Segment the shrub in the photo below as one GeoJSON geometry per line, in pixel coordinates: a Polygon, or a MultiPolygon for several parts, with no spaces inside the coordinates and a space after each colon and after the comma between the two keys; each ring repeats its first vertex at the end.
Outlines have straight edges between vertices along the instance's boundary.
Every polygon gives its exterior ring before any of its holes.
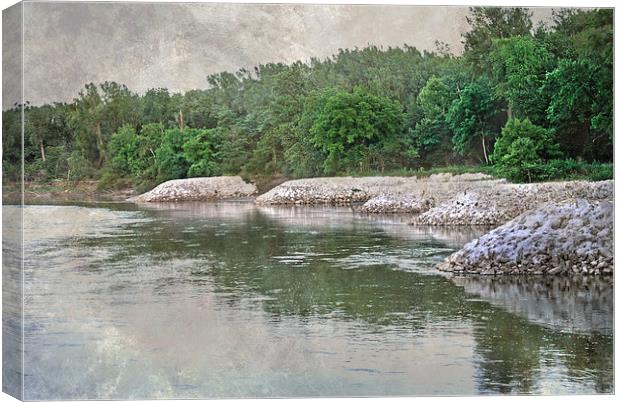
{"type": "Polygon", "coordinates": [[[586,175],[589,180],[595,181],[608,180],[613,179],[614,174],[613,169],[613,164],[606,164],[595,162],[588,166],[586,175]]]}
{"type": "Polygon", "coordinates": [[[203,130],[192,130],[188,141],[182,146],[185,159],[186,159],[190,165],[187,173],[187,177],[213,176],[220,173],[219,165],[216,160],[216,146],[218,142],[218,138],[219,131],[216,129],[207,129],[203,130]]]}
{"type": "Polygon", "coordinates": [[[77,151],[73,151],[70,155],[67,160],[68,168],[67,176],[68,180],[78,181],[93,175],[93,168],[89,161],[87,160],[81,152],[77,151]]]}
{"type": "Polygon", "coordinates": [[[503,128],[500,136],[497,140],[491,159],[494,163],[498,174],[511,180],[521,182],[525,181],[532,182],[546,179],[546,162],[561,155],[559,147],[553,140],[553,131],[533,124],[527,119],[510,119],[503,128]]]}

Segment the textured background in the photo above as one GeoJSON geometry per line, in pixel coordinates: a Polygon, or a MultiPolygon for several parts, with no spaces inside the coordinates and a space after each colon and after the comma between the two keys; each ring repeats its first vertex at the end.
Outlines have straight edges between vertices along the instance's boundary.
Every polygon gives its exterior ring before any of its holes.
{"type": "MultiPolygon", "coordinates": [[[[468,11],[467,7],[432,7],[398,6],[215,4],[81,3],[55,3],[31,2],[24,5],[24,38],[25,98],[36,104],[53,101],[71,101],[85,83],[112,80],[126,84],[131,89],[141,92],[152,87],[164,87],[177,91],[207,87],[206,75],[224,70],[235,71],[242,67],[250,68],[259,63],[278,61],[288,62],[332,55],[340,48],[362,47],[371,44],[386,46],[401,46],[405,43],[423,49],[433,50],[435,39],[449,44],[454,52],[462,52],[461,33],[469,29],[465,17],[468,11]]],[[[536,21],[548,18],[552,10],[540,8],[534,11],[536,21]]]]}

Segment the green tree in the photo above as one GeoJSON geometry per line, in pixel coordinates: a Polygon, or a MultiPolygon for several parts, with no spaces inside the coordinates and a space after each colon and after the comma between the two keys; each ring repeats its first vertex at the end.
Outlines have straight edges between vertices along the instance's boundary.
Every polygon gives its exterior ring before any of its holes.
{"type": "Polygon", "coordinates": [[[95,167],[101,168],[107,157],[107,143],[114,132],[124,124],[131,124],[135,126],[139,123],[140,111],[139,98],[128,90],[126,86],[111,82],[104,82],[97,87],[94,83],[87,84],[74,101],[69,118],[71,126],[76,133],[76,140],[79,148],[85,157],[94,162],[95,167]]]}
{"type": "Polygon", "coordinates": [[[491,51],[494,39],[508,38],[514,36],[521,36],[530,35],[532,30],[531,12],[525,8],[481,7],[472,7],[470,10],[470,16],[466,17],[467,22],[471,26],[471,30],[463,34],[463,41],[465,53],[464,56],[474,67],[477,73],[482,73],[488,71],[488,56],[491,51]]]}
{"type": "Polygon", "coordinates": [[[452,132],[447,121],[447,114],[450,107],[457,95],[442,79],[435,77],[429,79],[424,87],[416,99],[423,116],[416,124],[413,133],[415,146],[424,158],[427,154],[435,149],[444,153],[443,157],[446,158],[451,154],[450,143],[452,132]]]}
{"type": "Polygon", "coordinates": [[[168,90],[164,88],[154,88],[147,91],[141,99],[142,103],[142,124],[154,123],[158,123],[168,127],[176,126],[178,123],[177,119],[180,105],[175,105],[174,99],[170,94],[168,90]]]}
{"type": "Polygon", "coordinates": [[[188,140],[183,145],[183,154],[189,165],[187,176],[190,177],[213,176],[221,173],[219,161],[217,159],[217,149],[218,145],[221,141],[220,137],[221,133],[218,129],[188,129],[188,140]]]}
{"type": "Polygon", "coordinates": [[[402,131],[404,116],[400,104],[387,98],[379,97],[369,93],[360,88],[356,88],[353,92],[327,92],[324,102],[317,112],[310,132],[313,137],[314,145],[326,152],[327,158],[324,163],[324,172],[333,174],[343,169],[350,171],[362,172],[384,167],[385,160],[378,160],[380,154],[388,157],[398,151],[399,146],[398,141],[402,131]]]}
{"type": "Polygon", "coordinates": [[[190,165],[183,152],[183,145],[191,138],[189,130],[181,130],[178,128],[172,128],[166,130],[162,137],[162,141],[156,152],[155,161],[156,159],[157,181],[160,182],[173,179],[183,178],[187,177],[187,173],[189,169],[190,165]]]}
{"type": "Polygon", "coordinates": [[[142,167],[138,162],[138,154],[140,146],[138,137],[133,127],[129,125],[124,125],[116,132],[112,136],[108,144],[108,152],[110,156],[108,163],[112,170],[120,176],[133,174],[136,168],[140,169],[142,167]]]}
{"type": "Polygon", "coordinates": [[[496,135],[496,120],[498,109],[491,89],[485,79],[469,83],[458,93],[458,98],[454,100],[447,113],[446,118],[448,124],[454,134],[452,138],[454,149],[461,156],[471,151],[474,143],[479,140],[485,163],[489,164],[489,155],[491,151],[491,144],[496,135]]]}
{"type": "Polygon", "coordinates": [[[40,154],[40,158],[45,163],[46,159],[45,147],[53,134],[55,121],[54,122],[53,109],[50,105],[46,105],[39,107],[29,107],[25,108],[24,119],[24,134],[28,137],[30,141],[38,147],[40,154]]]}
{"type": "Polygon", "coordinates": [[[530,182],[538,179],[544,169],[542,166],[548,161],[562,156],[559,145],[555,143],[553,131],[533,124],[527,119],[512,118],[507,122],[495,144],[492,159],[499,174],[512,180],[530,182]]]}
{"type": "Polygon", "coordinates": [[[581,59],[576,61],[568,60],[562,60],[556,69],[548,74],[542,89],[552,99],[547,109],[547,118],[562,135],[559,139],[563,147],[574,157],[584,157],[590,160],[611,160],[612,155],[611,142],[613,138],[613,116],[612,112],[613,100],[613,76],[610,71],[591,60],[581,59]]]}
{"type": "Polygon", "coordinates": [[[513,110],[515,117],[522,118],[527,117],[540,124],[545,122],[545,111],[548,101],[540,91],[547,72],[553,69],[553,58],[543,45],[530,36],[519,36],[493,41],[492,51],[489,57],[492,68],[492,74],[497,94],[507,100],[508,110],[508,119],[513,118],[513,110]]]}

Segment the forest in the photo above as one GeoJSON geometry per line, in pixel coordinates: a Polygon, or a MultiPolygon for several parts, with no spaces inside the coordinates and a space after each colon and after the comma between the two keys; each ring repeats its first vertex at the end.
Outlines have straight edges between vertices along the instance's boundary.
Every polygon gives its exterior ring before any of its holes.
{"type": "Polygon", "coordinates": [[[411,46],[343,49],[331,57],[290,63],[271,63],[233,72],[222,72],[208,76],[205,88],[175,94],[164,88],[154,88],[139,94],[116,82],[88,83],[71,103],[33,105],[28,102],[3,111],[3,180],[16,181],[21,173],[21,120],[24,113],[24,179],[32,182],[97,180],[101,188],[128,187],[144,191],[168,179],[233,174],[262,183],[278,178],[350,175],[412,175],[438,171],[482,171],[517,182],[574,179],[600,180],[613,178],[613,9],[554,11],[552,21],[534,27],[529,9],[473,7],[468,16],[471,30],[463,34],[464,53],[456,56],[446,44],[438,42],[434,51],[421,51],[411,46]]]}

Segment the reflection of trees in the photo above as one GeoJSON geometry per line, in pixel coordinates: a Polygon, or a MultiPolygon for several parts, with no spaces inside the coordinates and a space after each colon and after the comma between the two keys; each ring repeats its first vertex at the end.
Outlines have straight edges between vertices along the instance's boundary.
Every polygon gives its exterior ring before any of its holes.
{"type": "MultiPolygon", "coordinates": [[[[175,259],[196,259],[205,262],[191,267],[187,275],[177,279],[198,287],[209,283],[209,291],[221,292],[226,303],[233,307],[243,298],[260,300],[261,307],[276,320],[283,316],[323,318],[357,320],[371,327],[388,326],[416,330],[435,322],[447,320],[469,320],[474,325],[475,353],[480,357],[478,383],[482,392],[525,393],[536,390],[536,380],[540,377],[541,363],[551,351],[558,351],[551,360],[563,363],[575,379],[586,378],[595,382],[598,391],[609,392],[612,382],[612,338],[604,335],[568,334],[532,323],[527,314],[493,300],[493,295],[503,294],[506,285],[495,279],[494,285],[482,284],[457,286],[449,278],[399,270],[398,259],[365,258],[374,255],[410,258],[412,249],[443,247],[440,242],[422,237],[394,235],[394,224],[366,223],[346,214],[340,216],[342,223],[326,216],[321,226],[321,214],[315,211],[312,218],[258,213],[251,208],[244,208],[242,215],[225,208],[219,212],[203,204],[203,210],[190,208],[148,211],[158,218],[134,225],[134,236],[110,237],[83,241],[94,246],[109,245],[117,252],[108,260],[118,266],[141,254],[163,264],[174,263],[175,259]],[[472,289],[478,289],[483,301],[470,301],[472,289]]],[[[517,282],[518,305],[541,302],[540,294],[517,282]]],[[[157,293],[175,287],[175,281],[157,281],[157,293]]],[[[431,255],[420,255],[430,266],[437,260],[431,255]]],[[[559,308],[552,302],[544,306],[554,312],[559,308]]]]}
{"type": "Polygon", "coordinates": [[[613,300],[613,287],[608,278],[594,277],[553,277],[535,278],[519,276],[513,277],[494,277],[467,276],[450,278],[454,283],[463,287],[466,292],[480,297],[501,309],[484,309],[489,312],[488,319],[476,330],[477,352],[484,357],[481,362],[482,372],[480,382],[484,390],[496,392],[512,392],[527,393],[532,389],[531,375],[522,376],[525,372],[534,373],[540,369],[541,351],[550,347],[561,352],[562,362],[574,378],[587,376],[594,382],[598,392],[609,392],[613,380],[612,361],[612,339],[608,335],[612,334],[613,300]],[[563,333],[552,330],[568,326],[577,333],[563,333]],[[512,314],[506,314],[505,311],[526,318],[516,320],[512,314]],[[533,321],[543,326],[533,325],[533,321]]]}
{"type": "Polygon", "coordinates": [[[532,391],[535,386],[533,381],[541,369],[541,362],[548,358],[559,361],[566,366],[572,378],[593,381],[597,392],[612,392],[613,376],[613,341],[611,337],[598,334],[589,335],[564,333],[547,329],[499,309],[491,308],[483,303],[479,303],[480,314],[473,314],[476,323],[474,334],[476,341],[475,351],[481,358],[479,362],[480,372],[477,378],[481,392],[527,393],[532,391]]]}
{"type": "Polygon", "coordinates": [[[480,361],[480,372],[477,378],[481,391],[505,393],[528,393],[532,391],[533,380],[540,363],[540,344],[532,339],[531,332],[538,332],[538,327],[531,326],[526,321],[517,319],[511,314],[507,314],[500,310],[490,309],[484,305],[477,317],[477,323],[474,334],[476,341],[475,351],[482,357],[480,361]]]}
{"type": "Polygon", "coordinates": [[[595,334],[591,336],[585,336],[573,334],[564,334],[557,341],[558,349],[566,353],[564,362],[569,372],[570,376],[577,377],[587,374],[594,382],[596,392],[603,393],[608,393],[613,392],[613,339],[612,337],[595,334]]]}

